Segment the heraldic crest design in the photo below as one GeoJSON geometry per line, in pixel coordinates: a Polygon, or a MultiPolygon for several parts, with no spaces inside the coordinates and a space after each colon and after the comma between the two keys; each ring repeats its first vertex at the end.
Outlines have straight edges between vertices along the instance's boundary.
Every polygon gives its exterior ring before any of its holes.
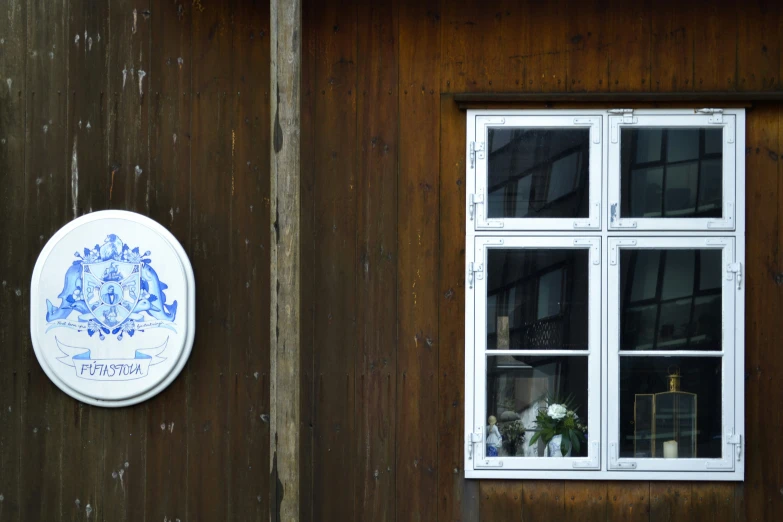
{"type": "Polygon", "coordinates": [[[83,253],[75,252],[76,259],[66,271],[63,290],[58,297],[61,301],[60,306],[55,306],[47,299],[46,321],[49,325],[46,330],[63,327],[85,332],[91,337],[97,333],[101,341],[111,335],[121,341],[126,334],[130,336],[150,328],[165,328],[176,332],[174,325],[177,309],[177,300],[167,305],[165,291],[168,287],[160,279],[151,265],[151,251],[140,253],[139,247],[131,248],[115,234],[109,234],[101,245],[96,244],[92,249],[85,247],[83,253]]]}

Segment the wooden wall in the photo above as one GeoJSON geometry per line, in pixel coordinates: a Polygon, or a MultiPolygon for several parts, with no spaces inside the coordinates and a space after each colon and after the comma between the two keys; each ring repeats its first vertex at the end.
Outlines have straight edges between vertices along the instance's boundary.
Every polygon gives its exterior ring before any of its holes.
{"type": "Polygon", "coordinates": [[[268,519],[269,306],[269,71],[269,2],[198,0],[2,0],[0,8],[0,281],[0,522],[68,521],[183,521],[264,520],[268,519]],[[43,373],[34,356],[29,339],[29,284],[33,265],[43,245],[60,226],[85,213],[109,208],[133,210],[154,218],[172,231],[190,255],[197,282],[197,336],[190,361],[181,376],[162,394],[138,406],[111,411],[80,404],[59,391],[43,373]]]}
{"type": "Polygon", "coordinates": [[[465,481],[463,467],[465,113],[459,110],[452,96],[466,92],[699,92],[780,90],[783,13],[775,1],[688,2],[600,0],[542,1],[352,0],[326,2],[305,0],[303,48],[303,380],[303,477],[304,521],[467,521],[646,520],[783,521],[783,453],[780,448],[783,402],[780,316],[783,304],[783,281],[781,165],[783,104],[756,103],[749,112],[747,131],[747,231],[746,480],[743,484],[670,482],[465,481]]]}

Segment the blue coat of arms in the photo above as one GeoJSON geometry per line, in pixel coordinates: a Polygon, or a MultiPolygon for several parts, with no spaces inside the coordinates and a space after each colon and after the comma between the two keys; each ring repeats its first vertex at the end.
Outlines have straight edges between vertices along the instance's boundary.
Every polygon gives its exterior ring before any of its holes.
{"type": "Polygon", "coordinates": [[[63,291],[58,296],[61,300],[60,307],[55,306],[47,299],[46,319],[51,328],[64,327],[86,332],[90,336],[98,334],[102,341],[106,335],[116,335],[118,340],[122,340],[125,334],[132,335],[147,328],[167,328],[175,331],[173,324],[177,310],[177,301],[167,305],[164,291],[167,287],[160,279],[151,265],[151,251],[141,253],[139,247],[131,248],[115,234],[109,234],[101,245],[96,244],[93,248],[84,248],[83,253],[75,252],[76,259],[66,271],[63,291]],[[73,322],[72,314],[76,314],[77,321],[73,322]]]}

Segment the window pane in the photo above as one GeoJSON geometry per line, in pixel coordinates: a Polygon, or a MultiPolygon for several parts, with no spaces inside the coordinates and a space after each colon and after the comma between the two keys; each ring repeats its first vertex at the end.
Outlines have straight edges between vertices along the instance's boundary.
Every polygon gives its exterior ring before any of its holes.
{"type": "Polygon", "coordinates": [[[722,129],[710,128],[621,128],[621,217],[722,217],[722,129]]]}
{"type": "Polygon", "coordinates": [[[543,349],[572,350],[588,350],[588,249],[489,249],[487,262],[487,349],[539,350],[543,349]]]}
{"type": "Polygon", "coordinates": [[[620,357],[620,457],[632,458],[722,458],[722,396],[721,383],[722,359],[718,357],[620,357]],[[670,374],[680,372],[678,391],[672,392],[670,386],[670,374]]]}
{"type": "Polygon", "coordinates": [[[620,350],[691,350],[720,351],[722,347],[722,252],[717,249],[696,249],[644,250],[622,249],[620,254],[621,272],[621,345],[620,350]]]}
{"type": "MultiPolygon", "coordinates": [[[[553,357],[539,356],[489,356],[487,362],[487,415],[495,417],[502,442],[498,447],[498,438],[489,438],[492,431],[487,420],[487,443],[498,448],[498,456],[538,457],[545,455],[545,443],[540,440],[531,446],[530,442],[538,429],[536,418],[539,410],[547,408],[550,403],[566,403],[570,409],[576,412],[578,420],[586,426],[588,411],[588,361],[586,356],[553,357]],[[519,431],[520,423],[524,430],[523,440],[515,439],[511,432],[515,428],[519,431]]],[[[579,451],[572,450],[571,456],[585,456],[587,452],[586,444],[580,444],[579,451]]]]}
{"type": "Polygon", "coordinates": [[[512,217],[521,218],[565,218],[588,217],[589,129],[547,128],[489,128],[488,133],[488,215],[492,218],[512,217]]]}

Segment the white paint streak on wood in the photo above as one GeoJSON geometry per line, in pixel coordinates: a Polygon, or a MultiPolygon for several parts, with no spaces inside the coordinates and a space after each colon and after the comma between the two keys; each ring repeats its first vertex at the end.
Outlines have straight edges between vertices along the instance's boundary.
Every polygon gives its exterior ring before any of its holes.
{"type": "Polygon", "coordinates": [[[177,135],[175,132],[173,135],[173,145],[176,145],[177,141],[177,135]]]}
{"type": "Polygon", "coordinates": [[[124,91],[124,89],[126,84],[127,75],[128,71],[127,68],[128,67],[124,68],[122,72],[123,80],[122,86],[124,91]]]}
{"type": "Polygon", "coordinates": [[[140,176],[143,172],[139,165],[136,165],[134,170],[136,175],[136,176],[140,176]]]}
{"type": "Polygon", "coordinates": [[[137,19],[138,15],[137,13],[137,9],[133,8],[133,19],[132,30],[132,34],[135,34],[137,30],[137,19]]]}
{"type": "Polygon", "coordinates": [[[91,51],[93,43],[93,41],[92,37],[89,37],[87,41],[88,43],[88,51],[91,51]]]}
{"type": "Polygon", "coordinates": [[[74,42],[78,49],[80,40],[80,36],[78,33],[75,35],[74,42]]]}
{"type": "Polygon", "coordinates": [[[13,81],[11,78],[7,78],[6,82],[8,86],[9,91],[9,95],[12,88],[13,81]]]}
{"type": "Polygon", "coordinates": [[[146,72],[140,69],[138,72],[139,92],[140,97],[143,97],[143,80],[146,75],[146,72]]]}
{"type": "Polygon", "coordinates": [[[78,183],[79,179],[78,164],[77,141],[77,136],[74,136],[74,140],[71,161],[71,190],[73,214],[75,220],[78,216],[78,183]]]}

